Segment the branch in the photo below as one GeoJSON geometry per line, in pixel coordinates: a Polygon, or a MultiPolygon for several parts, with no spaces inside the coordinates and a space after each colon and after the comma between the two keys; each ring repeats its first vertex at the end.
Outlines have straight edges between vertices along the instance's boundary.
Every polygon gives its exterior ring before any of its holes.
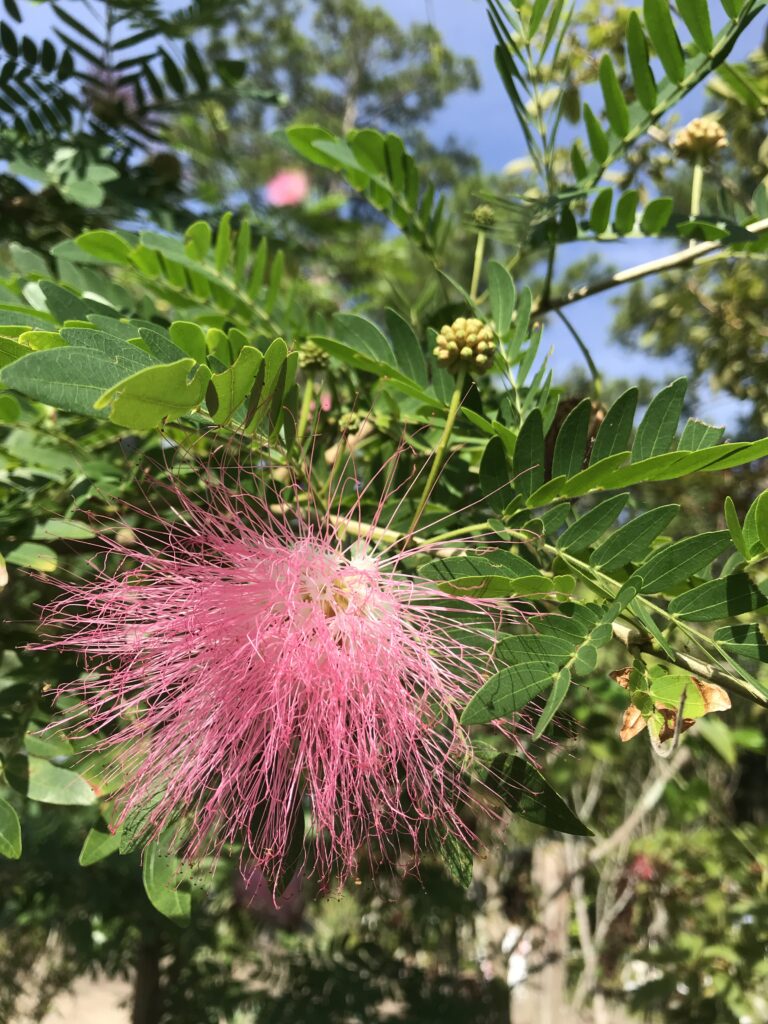
{"type": "Polygon", "coordinates": [[[742,697],[747,688],[751,699],[763,706],[768,706],[768,700],[736,676],[731,675],[715,665],[701,661],[680,651],[674,650],[671,655],[658,647],[650,637],[634,627],[627,624],[616,621],[612,623],[613,637],[618,640],[630,651],[639,651],[653,656],[667,663],[672,663],[707,681],[718,684],[729,692],[742,697]]]}
{"type": "MultiPolygon", "coordinates": [[[[693,264],[700,258],[727,245],[727,240],[717,240],[704,242],[669,255],[618,272],[593,284],[587,284],[568,292],[563,296],[550,299],[542,298],[532,311],[532,315],[538,315],[550,311],[555,311],[583,299],[621,285],[664,271],[693,264]]],[[[768,218],[764,218],[745,227],[748,232],[758,235],[768,231],[768,218]]]]}
{"type": "Polygon", "coordinates": [[[646,816],[651,812],[661,799],[669,782],[690,762],[692,756],[689,747],[681,747],[668,764],[658,760],[658,776],[644,791],[634,805],[632,810],[616,830],[590,849],[580,870],[585,870],[588,866],[601,860],[631,837],[646,816]]]}

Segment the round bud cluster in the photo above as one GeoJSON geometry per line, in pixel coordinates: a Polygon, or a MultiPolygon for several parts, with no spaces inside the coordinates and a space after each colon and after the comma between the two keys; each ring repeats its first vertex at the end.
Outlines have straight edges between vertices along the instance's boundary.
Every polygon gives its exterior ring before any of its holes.
{"type": "Polygon", "coordinates": [[[307,370],[314,369],[323,369],[327,367],[329,362],[329,355],[322,348],[312,341],[305,341],[299,349],[298,358],[299,366],[303,369],[307,370]]]}
{"type": "Polygon", "coordinates": [[[672,140],[672,147],[680,155],[689,159],[697,159],[711,156],[719,149],[727,147],[728,143],[726,131],[717,121],[710,117],[700,117],[695,119],[678,131],[672,140]]]}
{"type": "Polygon", "coordinates": [[[461,370],[472,370],[482,372],[491,367],[495,348],[492,329],[477,319],[460,317],[450,325],[444,325],[437,337],[433,353],[441,365],[454,372],[461,370]]]}
{"type": "Polygon", "coordinates": [[[486,203],[477,206],[473,212],[473,219],[476,226],[482,229],[486,229],[492,227],[495,223],[496,219],[496,215],[493,207],[486,203]]]}
{"type": "Polygon", "coordinates": [[[356,411],[349,411],[341,415],[338,422],[339,428],[343,433],[356,433],[359,429],[361,425],[361,417],[356,411]]]}

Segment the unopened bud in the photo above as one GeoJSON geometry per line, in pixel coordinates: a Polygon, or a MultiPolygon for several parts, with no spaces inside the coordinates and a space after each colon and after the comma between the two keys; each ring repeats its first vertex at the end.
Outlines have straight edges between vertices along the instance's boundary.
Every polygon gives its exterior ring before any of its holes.
{"type": "Polygon", "coordinates": [[[680,155],[691,160],[710,157],[718,150],[728,146],[727,134],[719,122],[710,117],[700,117],[694,119],[676,133],[672,140],[672,147],[680,155]]]}
{"type": "Polygon", "coordinates": [[[460,317],[450,325],[443,326],[437,337],[433,353],[439,363],[454,372],[467,371],[480,372],[490,367],[495,346],[492,329],[477,319],[460,317]]]}
{"type": "Polygon", "coordinates": [[[477,206],[473,212],[473,219],[476,226],[482,229],[486,229],[491,227],[495,224],[496,216],[494,209],[488,203],[477,206]]]}
{"type": "Polygon", "coordinates": [[[299,349],[298,359],[299,365],[302,369],[308,370],[315,369],[323,369],[327,367],[329,362],[329,355],[318,345],[311,341],[305,341],[299,349]]]}
{"type": "Polygon", "coordinates": [[[343,414],[339,417],[339,429],[344,433],[355,433],[359,430],[361,423],[361,417],[356,411],[350,411],[343,414]]]}

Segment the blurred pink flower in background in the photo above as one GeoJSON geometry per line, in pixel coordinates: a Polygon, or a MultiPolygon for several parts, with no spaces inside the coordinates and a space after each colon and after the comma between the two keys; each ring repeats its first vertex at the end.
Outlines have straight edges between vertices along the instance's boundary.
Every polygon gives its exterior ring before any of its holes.
{"type": "Polygon", "coordinates": [[[283,169],[271,178],[266,184],[264,189],[267,202],[272,206],[281,207],[297,205],[303,202],[309,194],[310,184],[307,174],[302,169],[283,169]]]}

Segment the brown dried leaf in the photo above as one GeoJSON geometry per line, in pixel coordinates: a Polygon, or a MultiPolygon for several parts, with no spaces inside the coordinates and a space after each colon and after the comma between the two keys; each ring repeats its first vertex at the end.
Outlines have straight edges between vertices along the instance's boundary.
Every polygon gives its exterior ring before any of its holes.
{"type": "Polygon", "coordinates": [[[705,709],[704,714],[722,711],[730,709],[732,705],[728,692],[721,687],[715,684],[705,682],[692,675],[691,679],[701,695],[704,701],[705,709]]]}
{"type": "Polygon", "coordinates": [[[625,710],[619,735],[621,740],[625,742],[632,739],[646,728],[647,722],[638,708],[633,705],[631,705],[625,710]]]}

